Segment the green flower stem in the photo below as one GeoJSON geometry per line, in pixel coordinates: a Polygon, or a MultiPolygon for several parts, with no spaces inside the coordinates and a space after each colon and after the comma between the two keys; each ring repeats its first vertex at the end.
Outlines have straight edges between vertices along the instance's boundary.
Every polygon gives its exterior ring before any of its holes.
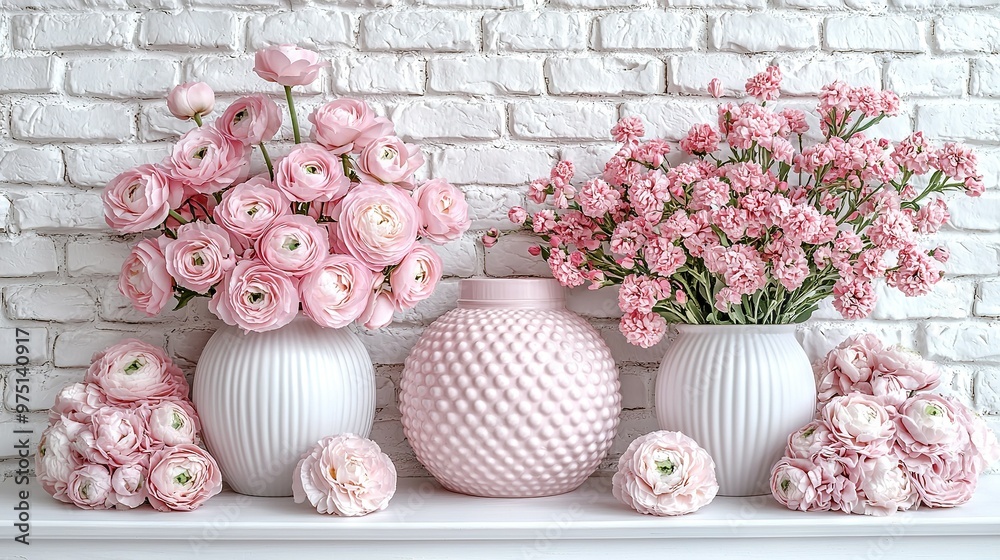
{"type": "Polygon", "coordinates": [[[182,225],[187,223],[189,222],[185,219],[175,211],[173,210],[169,210],[169,216],[174,218],[176,220],[182,225]]]}
{"type": "Polygon", "coordinates": [[[272,161],[266,148],[264,143],[262,141],[259,145],[262,155],[267,167],[270,178],[273,182],[274,178],[274,173],[272,161]]]}
{"type": "Polygon", "coordinates": [[[291,86],[286,86],[284,87],[293,130],[294,142],[297,144],[301,143],[301,139],[297,116],[295,109],[291,90],[291,86]]]}
{"type": "Polygon", "coordinates": [[[195,113],[192,118],[200,128],[203,124],[202,119],[200,113],[195,113]]]}

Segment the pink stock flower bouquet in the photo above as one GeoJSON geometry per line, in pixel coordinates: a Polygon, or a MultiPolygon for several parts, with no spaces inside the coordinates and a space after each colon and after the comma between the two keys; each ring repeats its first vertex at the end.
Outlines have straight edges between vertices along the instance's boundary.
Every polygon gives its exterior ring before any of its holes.
{"type": "MultiPolygon", "coordinates": [[[[922,249],[919,236],[937,231],[950,217],[941,194],[955,189],[977,197],[984,188],[972,151],[954,143],[932,146],[919,131],[898,143],[865,135],[872,126],[899,112],[899,99],[894,93],[835,82],[823,88],[817,109],[823,140],[805,147],[806,113],[795,109],[774,110],[767,104],[778,98],[782,72],[775,66],[749,79],[745,91],[761,103],[721,104],[717,124],[694,125],[679,146],[692,160],[672,167],[665,161],[672,147],[661,139],[642,141],[644,126],[638,117],[623,118],[611,131],[622,147],[606,164],[603,174],[574,187],[574,164],[559,161],[548,177],[531,182],[528,198],[539,206],[550,200],[555,209],[542,207],[533,212],[517,206],[509,211],[510,220],[543,240],[528,251],[547,260],[555,278],[569,288],[589,283],[592,289],[620,284],[621,331],[632,344],[649,348],[662,338],[667,322],[698,324],[787,324],[807,320],[825,297],[833,296],[833,306],[847,319],[869,316],[876,302],[875,281],[881,279],[910,297],[925,294],[941,279],[948,254],[945,248],[922,249]]],[[[501,233],[492,229],[483,239],[489,247],[501,233]]],[[[722,93],[717,79],[708,88],[717,97],[722,93]]]]}
{"type": "Polygon", "coordinates": [[[312,83],[324,64],[314,52],[288,45],[268,47],[256,53],[255,72],[263,79],[284,86],[295,144],[285,157],[272,161],[265,145],[281,127],[281,111],[268,96],[257,94],[239,98],[211,125],[201,119],[215,108],[213,89],[201,82],[176,87],[167,98],[168,109],[179,119],[193,119],[199,126],[184,134],[161,163],[141,165],[116,176],[103,191],[105,218],[110,227],[122,233],[157,232],[138,242],[123,265],[118,286],[138,310],[155,316],[175,297],[179,309],[195,297],[208,297],[210,310],[226,323],[250,331],[269,331],[288,324],[301,311],[321,326],[339,328],[357,321],[375,329],[390,323],[394,312],[411,308],[431,294],[442,274],[442,261],[426,244],[443,244],[460,236],[470,225],[464,194],[441,178],[417,184],[415,174],[425,161],[419,148],[396,137],[393,124],[362,101],[344,98],[324,104],[308,117],[313,126],[310,142],[302,142],[291,89],[312,83]],[[266,173],[249,177],[251,158],[257,146],[267,167],[266,173]]]}

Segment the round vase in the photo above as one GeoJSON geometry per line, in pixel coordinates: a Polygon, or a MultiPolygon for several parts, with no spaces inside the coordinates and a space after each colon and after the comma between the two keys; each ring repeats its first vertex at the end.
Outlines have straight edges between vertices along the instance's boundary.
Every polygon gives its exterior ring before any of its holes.
{"type": "Polygon", "coordinates": [[[564,308],[564,289],[551,279],[472,279],[461,281],[459,305],[428,327],[405,361],[400,388],[400,407],[404,432],[421,464],[449,491],[488,497],[533,497],[560,494],[576,489],[594,472],[612,444],[622,409],[617,368],[605,343],[590,323],[564,308]]]}
{"type": "Polygon", "coordinates": [[[816,389],[813,373],[807,356],[795,337],[795,325],[678,325],[679,336],[671,343],[661,364],[655,386],[655,403],[658,421],[662,429],[683,432],[704,447],[715,461],[721,496],[747,496],[768,494],[770,469],[783,454],[789,434],[812,420],[816,409],[816,389]]]}
{"type": "Polygon", "coordinates": [[[348,330],[323,328],[301,315],[283,328],[261,333],[246,333],[235,327],[223,327],[212,336],[198,361],[193,388],[193,399],[201,420],[203,437],[209,450],[219,464],[225,481],[238,493],[256,496],[292,496],[292,472],[303,454],[325,436],[347,433],[367,437],[371,430],[375,411],[375,390],[374,369],[367,351],[356,334],[348,330]]]}

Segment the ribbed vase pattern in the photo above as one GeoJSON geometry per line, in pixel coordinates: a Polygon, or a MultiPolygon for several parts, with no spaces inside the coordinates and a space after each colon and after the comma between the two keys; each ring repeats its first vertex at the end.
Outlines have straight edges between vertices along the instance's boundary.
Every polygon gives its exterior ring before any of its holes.
{"type": "Polygon", "coordinates": [[[290,496],[293,470],[302,454],[323,437],[348,432],[367,437],[371,430],[375,411],[375,390],[374,369],[367,350],[353,332],[343,329],[326,329],[301,316],[285,327],[264,333],[245,333],[234,327],[223,327],[212,336],[198,361],[193,389],[193,399],[201,419],[205,442],[221,468],[224,480],[237,492],[257,496],[290,496]]]}
{"type": "Polygon", "coordinates": [[[662,429],[680,431],[696,440],[714,458],[721,496],[748,496],[768,494],[770,468],[782,456],[789,434],[809,422],[815,414],[816,394],[815,382],[808,357],[795,338],[793,325],[760,325],[736,326],[680,325],[678,338],[671,343],[661,364],[655,387],[655,402],[658,421],[662,429]]]}

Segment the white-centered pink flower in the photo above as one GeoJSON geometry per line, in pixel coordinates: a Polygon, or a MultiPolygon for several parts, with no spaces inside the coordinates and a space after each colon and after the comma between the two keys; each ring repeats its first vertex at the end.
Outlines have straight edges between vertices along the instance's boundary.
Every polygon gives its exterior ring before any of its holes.
{"type": "Polygon", "coordinates": [[[185,82],[173,88],[167,96],[167,108],[177,119],[188,120],[196,115],[203,116],[212,112],[215,104],[215,95],[213,89],[207,84],[203,82],[185,82]]]}
{"type": "Polygon", "coordinates": [[[299,301],[296,284],[289,275],[277,271],[258,259],[247,259],[240,262],[230,271],[219,285],[215,294],[209,303],[209,310],[229,325],[238,326],[246,331],[262,332],[277,329],[290,323],[298,313],[299,301]]]}
{"type": "Polygon", "coordinates": [[[231,244],[229,235],[221,226],[206,222],[190,222],[179,227],[176,231],[176,239],[170,241],[165,245],[164,254],[167,270],[178,285],[198,293],[207,293],[211,287],[221,281],[227,271],[236,265],[236,257],[231,244]]]}
{"type": "Polygon", "coordinates": [[[289,44],[281,44],[260,49],[255,54],[255,60],[254,71],[263,79],[270,82],[274,82],[286,87],[307,85],[313,82],[322,68],[329,64],[325,61],[321,61],[316,52],[289,44]]]}
{"type": "Polygon", "coordinates": [[[266,179],[261,177],[255,177],[227,191],[214,211],[215,220],[229,231],[243,236],[248,240],[254,240],[279,217],[291,214],[290,201],[266,179]]]}
{"type": "Polygon", "coordinates": [[[110,470],[106,465],[85,464],[79,466],[73,471],[68,480],[66,494],[70,502],[82,509],[100,510],[109,509],[115,505],[115,496],[112,486],[110,470]]]}
{"type": "Polygon", "coordinates": [[[317,224],[313,218],[298,214],[292,214],[279,217],[258,238],[255,245],[257,255],[263,262],[275,270],[296,277],[307,274],[319,267],[330,252],[328,231],[317,224]]]}
{"type": "Polygon", "coordinates": [[[848,396],[836,397],[824,406],[821,412],[821,417],[826,423],[835,439],[848,449],[869,457],[875,457],[887,454],[891,451],[891,444],[896,435],[896,428],[889,411],[875,398],[858,393],[854,393],[848,396]]]}
{"type": "Polygon", "coordinates": [[[298,144],[289,154],[280,160],[275,169],[275,184],[290,200],[302,202],[327,202],[339,199],[346,193],[350,186],[350,180],[345,173],[344,166],[341,158],[335,156],[319,144],[298,144]]]}
{"type": "Polygon", "coordinates": [[[328,149],[336,155],[352,152],[359,153],[377,138],[394,135],[394,127],[388,119],[377,116],[372,108],[364,101],[348,98],[341,98],[325,104],[309,115],[308,120],[313,123],[311,138],[317,143],[328,149]]]}
{"type": "Polygon", "coordinates": [[[56,422],[60,417],[64,417],[75,422],[89,423],[92,415],[98,410],[108,405],[104,394],[97,385],[90,383],[74,383],[65,386],[57,393],[49,413],[50,422],[56,422]]]}
{"type": "Polygon", "coordinates": [[[49,426],[41,435],[35,457],[35,470],[38,481],[46,491],[56,499],[65,502],[71,501],[67,493],[68,484],[72,473],[82,464],[82,458],[73,448],[73,442],[86,427],[83,423],[73,421],[66,418],[58,418],[52,420],[49,426]]]}
{"type": "Polygon", "coordinates": [[[109,347],[103,351],[95,355],[85,377],[85,382],[94,383],[100,387],[111,404],[127,404],[141,401],[156,402],[163,400],[188,398],[189,388],[183,373],[172,362],[162,348],[137,339],[129,338],[109,347]]]}
{"type": "Polygon", "coordinates": [[[858,503],[854,512],[877,516],[888,516],[900,511],[904,511],[915,505],[919,498],[917,490],[911,479],[910,474],[902,462],[896,456],[889,455],[864,460],[861,465],[861,474],[858,483],[864,497],[858,503]]]}
{"type": "Polygon", "coordinates": [[[148,498],[153,508],[162,511],[192,511],[223,490],[221,472],[215,460],[204,450],[194,445],[183,444],[156,451],[150,458],[147,486],[148,498]]]}
{"type": "Polygon", "coordinates": [[[403,310],[412,308],[422,301],[430,297],[442,275],[442,262],[439,256],[431,249],[423,245],[417,244],[413,249],[390,274],[389,278],[393,300],[397,310],[403,310]]]}
{"type": "Polygon", "coordinates": [[[295,503],[308,502],[320,513],[344,516],[360,516],[385,509],[396,490],[397,475],[393,463],[375,442],[352,434],[325,437],[313,448],[304,454],[294,471],[292,484],[295,503]]]}
{"type": "Polygon", "coordinates": [[[413,197],[420,212],[420,235],[425,238],[435,243],[442,244],[460,237],[471,225],[468,206],[463,192],[442,179],[434,179],[423,184],[413,191],[413,197]]]}
{"type": "Polygon", "coordinates": [[[963,405],[949,398],[930,393],[920,393],[902,403],[895,418],[896,428],[896,447],[904,458],[914,458],[924,455],[935,455],[944,456],[962,453],[970,443],[970,436],[960,409],[963,405]]]}
{"type": "Polygon", "coordinates": [[[215,124],[221,133],[246,145],[255,145],[272,139],[281,126],[281,113],[276,103],[264,94],[253,94],[238,99],[230,105],[215,124]]]}
{"type": "Polygon", "coordinates": [[[120,467],[114,470],[111,477],[111,485],[117,509],[130,509],[138,507],[146,502],[147,496],[146,486],[147,468],[143,462],[120,467]]]}
{"type": "Polygon", "coordinates": [[[618,469],[613,478],[613,492],[616,498],[640,513],[662,516],[687,514],[696,511],[713,500],[719,489],[715,474],[715,465],[708,453],[690,438],[679,432],[657,431],[638,438],[632,442],[619,460],[618,469]]]}
{"type": "Polygon", "coordinates": [[[221,190],[245,179],[249,169],[250,150],[246,145],[223,134],[213,126],[204,126],[189,131],[182,136],[175,145],[166,163],[167,173],[174,179],[179,181],[197,193],[210,194],[221,190]]]}
{"type": "Polygon", "coordinates": [[[112,228],[123,233],[134,233],[156,228],[167,218],[172,205],[179,204],[180,200],[171,200],[178,190],[172,190],[171,180],[161,167],[149,164],[144,164],[121,173],[109,182],[102,192],[102,197],[105,221],[112,228]]]}
{"type": "Polygon", "coordinates": [[[350,191],[341,201],[335,215],[336,225],[335,236],[342,252],[349,254],[368,265],[372,270],[379,270],[398,263],[410,252],[416,243],[419,225],[418,210],[412,198],[395,186],[362,183],[350,191]]]}
{"type": "Polygon", "coordinates": [[[109,406],[96,411],[91,419],[90,430],[94,437],[94,448],[102,463],[114,468],[139,462],[144,454],[150,449],[150,441],[146,429],[146,419],[140,411],[109,406]]]}
{"type": "Polygon", "coordinates": [[[346,327],[361,316],[367,307],[373,284],[373,274],[365,264],[348,255],[333,254],[328,256],[317,269],[302,277],[299,284],[299,292],[304,312],[319,325],[332,328],[346,327]]]}
{"type": "Polygon", "coordinates": [[[133,307],[149,316],[154,316],[164,309],[173,296],[174,281],[167,269],[164,251],[169,239],[163,236],[152,239],[143,239],[133,249],[122,265],[118,283],[119,291],[132,302],[133,307]]]}
{"type": "Polygon", "coordinates": [[[412,188],[412,175],[424,164],[424,157],[419,148],[414,145],[404,143],[400,138],[393,136],[383,136],[372,141],[360,153],[357,160],[360,173],[379,182],[395,184],[405,188],[412,188]]]}
{"type": "Polygon", "coordinates": [[[197,444],[200,427],[199,417],[191,404],[187,401],[178,400],[176,401],[164,401],[158,404],[151,406],[148,412],[147,434],[153,445],[173,446],[184,444],[197,444]]]}

